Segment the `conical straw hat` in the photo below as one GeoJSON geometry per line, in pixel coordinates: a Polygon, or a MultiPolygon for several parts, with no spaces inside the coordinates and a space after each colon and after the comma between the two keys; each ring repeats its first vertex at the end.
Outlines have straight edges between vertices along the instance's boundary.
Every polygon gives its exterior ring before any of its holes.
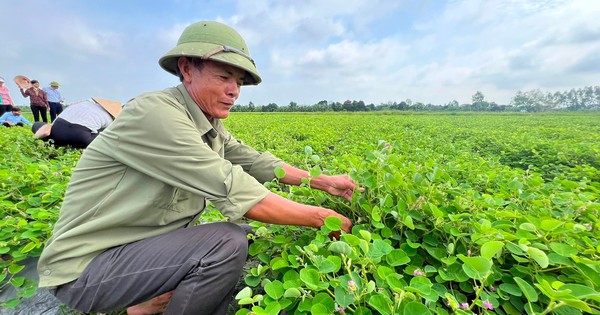
{"type": "Polygon", "coordinates": [[[92,101],[93,100],[100,105],[114,118],[118,116],[122,109],[122,107],[121,103],[116,101],[105,99],[100,98],[92,97],[92,101]]]}
{"type": "Polygon", "coordinates": [[[22,89],[27,89],[31,87],[31,82],[27,77],[20,75],[16,76],[15,75],[14,82],[22,89]]]}

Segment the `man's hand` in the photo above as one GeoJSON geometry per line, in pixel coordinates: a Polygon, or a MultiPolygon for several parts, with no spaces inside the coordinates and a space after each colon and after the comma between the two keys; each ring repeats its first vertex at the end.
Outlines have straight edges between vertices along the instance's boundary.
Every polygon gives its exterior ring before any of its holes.
{"type": "Polygon", "coordinates": [[[314,184],[315,188],[325,191],[332,195],[342,197],[350,201],[354,190],[358,188],[361,192],[365,189],[360,187],[349,175],[345,174],[346,175],[340,175],[332,176],[322,175],[318,178],[319,182],[314,184]],[[324,176],[323,180],[320,180],[321,176],[324,176]]]}
{"type": "MultiPolygon", "coordinates": [[[[332,195],[342,197],[350,201],[354,190],[359,189],[361,192],[365,190],[359,186],[349,175],[328,175],[322,174],[316,178],[312,178],[310,182],[311,187],[317,189],[327,192],[332,195]]],[[[283,169],[285,172],[285,177],[280,179],[280,182],[292,185],[300,185],[303,178],[308,178],[309,174],[307,171],[296,168],[288,164],[284,164],[283,169]]]]}
{"type": "Polygon", "coordinates": [[[287,199],[270,191],[266,197],[244,214],[244,216],[252,220],[268,223],[284,225],[309,226],[310,227],[319,228],[325,224],[325,219],[330,216],[339,217],[342,221],[341,229],[346,232],[351,233],[352,222],[345,216],[333,210],[317,206],[307,205],[301,204],[287,199]]]}

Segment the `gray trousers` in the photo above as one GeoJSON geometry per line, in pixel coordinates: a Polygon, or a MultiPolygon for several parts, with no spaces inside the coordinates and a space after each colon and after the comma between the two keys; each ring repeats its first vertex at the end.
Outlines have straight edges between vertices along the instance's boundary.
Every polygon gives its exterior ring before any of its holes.
{"type": "Polygon", "coordinates": [[[246,228],[233,223],[219,222],[186,228],[110,249],[95,257],[78,279],[58,287],[55,292],[56,297],[71,308],[85,312],[103,312],[120,309],[138,304],[170,291],[175,290],[164,314],[226,314],[235,287],[240,278],[243,266],[247,257],[248,245],[246,228]]]}

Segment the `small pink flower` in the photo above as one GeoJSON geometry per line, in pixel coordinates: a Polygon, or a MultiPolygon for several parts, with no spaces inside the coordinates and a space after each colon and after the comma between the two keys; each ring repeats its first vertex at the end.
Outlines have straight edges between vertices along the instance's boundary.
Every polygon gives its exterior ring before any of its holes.
{"type": "Polygon", "coordinates": [[[482,302],[483,307],[484,307],[490,310],[494,310],[493,305],[488,301],[483,301],[483,304],[482,302]]]}
{"type": "Polygon", "coordinates": [[[468,250],[467,253],[468,257],[469,256],[472,254],[471,250],[468,250]]]}
{"type": "Polygon", "coordinates": [[[593,228],[592,225],[588,223],[587,225],[586,223],[586,227],[588,231],[592,231],[593,228]]]}
{"type": "Polygon", "coordinates": [[[497,291],[496,287],[492,286],[490,286],[490,291],[495,292],[497,291]]]}
{"type": "Polygon", "coordinates": [[[416,269],[415,269],[413,273],[414,276],[424,276],[424,275],[420,270],[416,269]]]}
{"type": "Polygon", "coordinates": [[[345,314],[345,307],[338,307],[337,310],[339,313],[344,314],[345,314]]]}
{"type": "Polygon", "coordinates": [[[349,280],[348,283],[348,287],[350,291],[352,291],[356,290],[356,285],[355,281],[351,280],[349,280]]]}
{"type": "Polygon", "coordinates": [[[468,309],[469,308],[469,304],[465,302],[464,302],[460,304],[460,308],[464,310],[468,309]]]}

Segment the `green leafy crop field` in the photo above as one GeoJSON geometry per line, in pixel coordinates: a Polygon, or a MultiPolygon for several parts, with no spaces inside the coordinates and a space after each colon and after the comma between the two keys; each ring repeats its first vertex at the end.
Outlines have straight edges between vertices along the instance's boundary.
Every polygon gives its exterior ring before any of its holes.
{"type": "MultiPolygon", "coordinates": [[[[264,184],[271,190],[293,200],[332,208],[350,218],[355,224],[351,234],[343,234],[340,240],[329,239],[329,232],[339,229],[341,222],[330,217],[321,230],[252,223],[256,231],[243,283],[233,302],[235,314],[277,314],[282,310],[299,314],[600,314],[600,199],[600,114],[478,114],[364,113],[234,113],[224,122],[236,138],[262,151],[269,151],[296,166],[309,169],[311,175],[348,173],[366,189],[363,193],[356,192],[351,203],[308,188],[310,177],[299,187],[290,187],[274,181],[264,184]]],[[[17,287],[20,297],[25,298],[34,293],[36,283],[19,275],[23,259],[38,256],[56,218],[69,177],[80,154],[78,150],[52,148],[32,138],[30,131],[23,128],[5,128],[0,130],[3,163],[0,167],[0,287],[17,287]]],[[[222,219],[217,211],[210,210],[203,217],[203,222],[222,219]]],[[[20,301],[12,300],[3,305],[8,308],[20,301]]]]}

